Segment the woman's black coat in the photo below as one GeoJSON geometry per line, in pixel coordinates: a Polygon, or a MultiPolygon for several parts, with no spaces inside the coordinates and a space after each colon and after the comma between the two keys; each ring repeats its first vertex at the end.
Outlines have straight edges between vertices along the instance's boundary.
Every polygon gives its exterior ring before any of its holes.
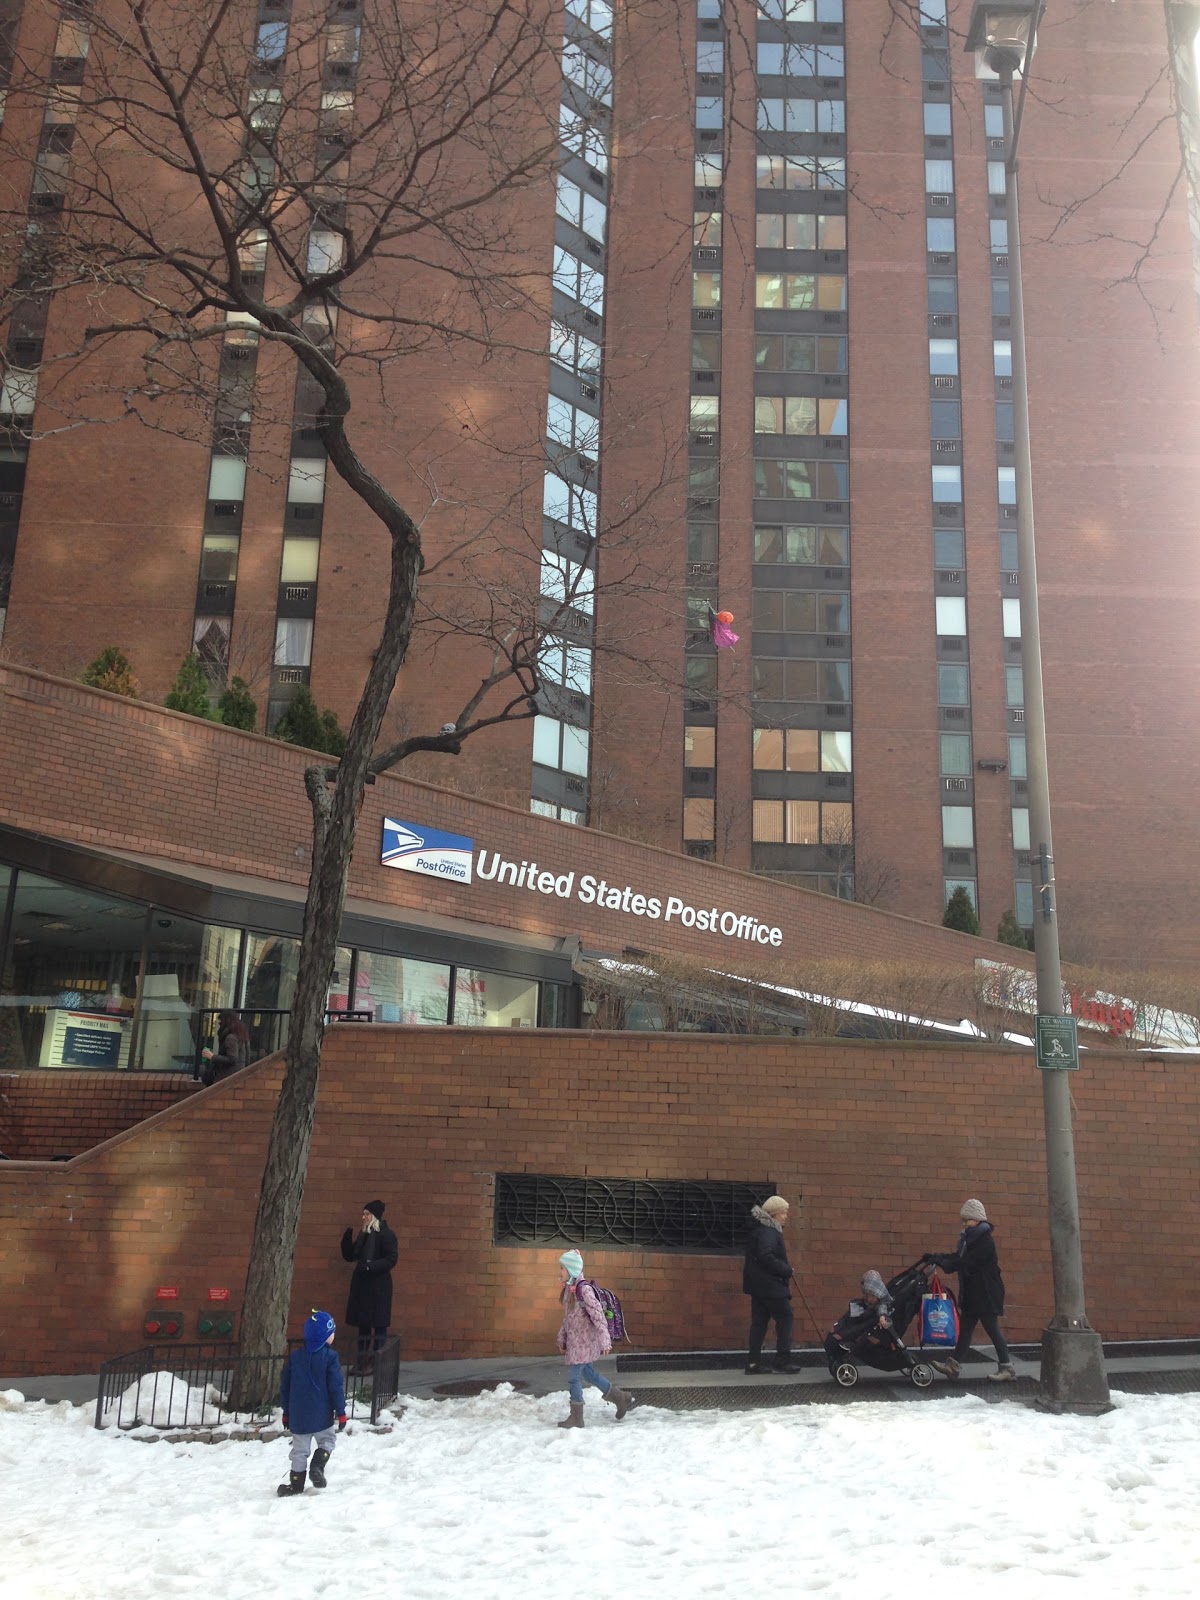
{"type": "Polygon", "coordinates": [[[998,1262],[992,1227],[989,1222],[982,1222],[964,1230],[953,1253],[934,1254],[930,1258],[940,1269],[957,1273],[960,1280],[959,1302],[962,1313],[969,1316],[991,1315],[1000,1316],[1004,1312],[1005,1289],[998,1262]]]}
{"type": "Polygon", "coordinates": [[[750,1223],[746,1238],[743,1278],[743,1293],[764,1300],[790,1300],[790,1288],[791,1270],[782,1233],[771,1225],[754,1219],[750,1223]]]}
{"type": "Polygon", "coordinates": [[[346,1324],[360,1327],[385,1328],[391,1323],[392,1303],[391,1271],[398,1263],[398,1245],[395,1233],[381,1220],[378,1231],[354,1233],[351,1228],[346,1229],[341,1242],[341,1249],[344,1260],[355,1262],[345,1316],[346,1324]]]}

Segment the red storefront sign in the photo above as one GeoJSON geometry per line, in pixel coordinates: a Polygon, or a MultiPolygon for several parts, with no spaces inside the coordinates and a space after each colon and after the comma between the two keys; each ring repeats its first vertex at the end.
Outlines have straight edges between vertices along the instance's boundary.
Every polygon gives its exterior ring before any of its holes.
{"type": "Polygon", "coordinates": [[[177,1300],[179,1296],[178,1288],[174,1286],[158,1287],[156,1290],[156,1299],[161,1300],[177,1300]]]}
{"type": "Polygon", "coordinates": [[[229,1301],[231,1291],[227,1288],[209,1288],[207,1292],[208,1301],[221,1302],[229,1301]]]}

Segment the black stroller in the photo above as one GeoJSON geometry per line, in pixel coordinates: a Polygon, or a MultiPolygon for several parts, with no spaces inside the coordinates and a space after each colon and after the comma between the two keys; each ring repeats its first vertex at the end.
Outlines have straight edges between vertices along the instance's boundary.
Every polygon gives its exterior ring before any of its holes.
{"type": "Polygon", "coordinates": [[[906,1349],[902,1336],[920,1311],[922,1295],[928,1291],[925,1272],[918,1263],[896,1275],[886,1283],[886,1297],[873,1305],[863,1300],[853,1300],[825,1339],[824,1346],[831,1375],[841,1387],[851,1388],[858,1382],[860,1365],[887,1372],[902,1372],[917,1389],[929,1388],[935,1376],[931,1366],[906,1349]],[[886,1315],[888,1326],[881,1325],[881,1314],[886,1315]]]}

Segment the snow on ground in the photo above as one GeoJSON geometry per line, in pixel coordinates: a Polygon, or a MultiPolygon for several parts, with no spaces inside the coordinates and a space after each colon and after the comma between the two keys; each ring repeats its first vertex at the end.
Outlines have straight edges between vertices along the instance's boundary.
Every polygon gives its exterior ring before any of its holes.
{"type": "Polygon", "coordinates": [[[543,1600],[579,1592],[628,1600],[775,1600],[779,1596],[936,1597],[941,1600],[1113,1600],[1193,1596],[1200,1592],[1199,1395],[1116,1398],[1116,1410],[1102,1418],[1051,1418],[1010,1399],[997,1404],[966,1395],[909,1404],[869,1402],[732,1413],[634,1410],[621,1425],[590,1390],[585,1431],[559,1432],[566,1398],[533,1399],[505,1387],[473,1400],[411,1401],[392,1433],[342,1435],[328,1470],[329,1488],[282,1501],[274,1492],[287,1473],[287,1441],[151,1444],[92,1429],[92,1410],[0,1395],[0,1586],[8,1600],[106,1600],[135,1595],[256,1600],[543,1600]]]}

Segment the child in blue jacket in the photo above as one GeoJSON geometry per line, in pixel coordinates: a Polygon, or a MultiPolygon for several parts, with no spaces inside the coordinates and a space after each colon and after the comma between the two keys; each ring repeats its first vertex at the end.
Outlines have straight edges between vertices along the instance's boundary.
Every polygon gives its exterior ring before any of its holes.
{"type": "Polygon", "coordinates": [[[337,1325],[329,1313],[315,1309],[303,1327],[304,1347],[293,1351],[284,1366],[280,1388],[283,1424],[292,1433],[289,1481],[276,1489],[279,1497],[304,1493],[306,1473],[316,1488],[326,1487],[324,1470],[336,1442],[333,1424],[336,1416],[338,1433],[345,1428],[347,1419],[344,1387],[339,1360],[332,1347],[337,1325]],[[309,1453],[315,1438],[317,1447],[309,1467],[309,1453]]]}

